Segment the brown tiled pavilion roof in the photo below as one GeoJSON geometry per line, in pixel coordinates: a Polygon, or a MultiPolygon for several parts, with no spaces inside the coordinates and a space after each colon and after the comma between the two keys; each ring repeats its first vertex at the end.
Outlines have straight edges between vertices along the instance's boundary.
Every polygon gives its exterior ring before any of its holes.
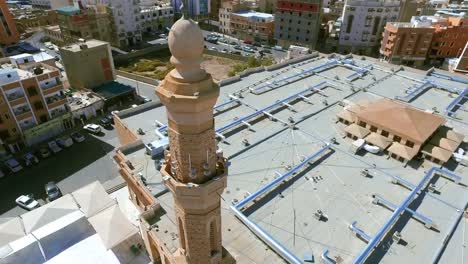
{"type": "Polygon", "coordinates": [[[389,99],[380,99],[364,106],[359,109],[356,109],[356,115],[358,119],[387,131],[391,133],[411,140],[418,144],[421,144],[427,140],[440,126],[444,124],[446,120],[439,116],[429,113],[420,110],[389,99]]]}

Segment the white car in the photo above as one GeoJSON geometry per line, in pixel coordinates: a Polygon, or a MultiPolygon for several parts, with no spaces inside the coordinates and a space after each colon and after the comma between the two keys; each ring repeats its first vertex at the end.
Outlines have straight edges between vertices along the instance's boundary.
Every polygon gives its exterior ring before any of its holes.
{"type": "Polygon", "coordinates": [[[31,195],[22,195],[15,200],[16,204],[23,208],[27,210],[32,210],[40,206],[38,202],[37,201],[33,199],[31,195]]]}
{"type": "Polygon", "coordinates": [[[99,134],[101,131],[101,127],[99,125],[95,124],[88,124],[84,126],[83,129],[87,131],[95,134],[99,134]]]}
{"type": "Polygon", "coordinates": [[[13,159],[9,159],[4,163],[7,168],[13,173],[21,171],[23,168],[19,163],[17,160],[13,159]]]}
{"type": "Polygon", "coordinates": [[[55,141],[51,141],[47,143],[49,144],[48,145],[50,149],[53,153],[57,153],[61,151],[62,149],[63,148],[59,147],[55,141]]]}
{"type": "Polygon", "coordinates": [[[56,142],[59,146],[67,148],[72,146],[73,144],[73,140],[69,137],[62,137],[58,139],[57,138],[56,142]]]}

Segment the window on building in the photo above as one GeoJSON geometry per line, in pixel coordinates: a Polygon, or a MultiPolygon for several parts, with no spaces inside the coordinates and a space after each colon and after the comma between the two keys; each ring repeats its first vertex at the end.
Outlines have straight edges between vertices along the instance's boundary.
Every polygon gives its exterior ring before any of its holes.
{"type": "Polygon", "coordinates": [[[0,124],[3,124],[3,120],[0,115],[0,124]]]}
{"type": "Polygon", "coordinates": [[[350,33],[352,28],[352,24],[354,19],[354,15],[349,15],[348,18],[347,26],[346,31],[346,33],[350,33]]]}
{"type": "Polygon", "coordinates": [[[407,140],[405,144],[407,146],[411,148],[415,147],[414,146],[414,142],[407,140]]]}
{"type": "Polygon", "coordinates": [[[396,135],[394,135],[393,140],[393,141],[398,142],[402,141],[401,140],[401,137],[400,137],[396,135]]]}
{"type": "Polygon", "coordinates": [[[33,86],[29,87],[28,86],[27,90],[30,97],[34,96],[38,94],[37,89],[33,86]]]}
{"type": "Polygon", "coordinates": [[[389,136],[389,132],[385,130],[382,130],[381,135],[385,137],[388,137],[389,136]]]}
{"type": "Polygon", "coordinates": [[[34,103],[34,106],[35,110],[39,110],[44,109],[44,107],[41,101],[38,101],[34,103]]]}
{"type": "Polygon", "coordinates": [[[374,19],[374,23],[372,33],[372,35],[376,35],[379,28],[380,23],[381,19],[380,17],[375,17],[374,19]]]}
{"type": "Polygon", "coordinates": [[[359,126],[366,127],[367,123],[366,125],[366,122],[363,121],[359,121],[359,126]]]}
{"type": "Polygon", "coordinates": [[[6,120],[9,120],[10,118],[9,114],[7,113],[4,114],[6,120]]]}

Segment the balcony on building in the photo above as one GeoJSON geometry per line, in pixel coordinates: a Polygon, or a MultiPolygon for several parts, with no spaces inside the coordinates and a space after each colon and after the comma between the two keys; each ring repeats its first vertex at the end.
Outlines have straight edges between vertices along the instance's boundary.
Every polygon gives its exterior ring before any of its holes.
{"type": "Polygon", "coordinates": [[[26,118],[22,120],[19,122],[18,123],[22,131],[24,131],[37,125],[37,124],[34,120],[32,115],[28,118],[26,118]]]}
{"type": "Polygon", "coordinates": [[[26,100],[25,95],[21,88],[19,88],[12,92],[5,92],[5,94],[9,102],[11,107],[26,103],[26,100]]]}
{"type": "Polygon", "coordinates": [[[65,95],[57,94],[56,95],[50,96],[45,98],[46,100],[47,105],[49,109],[55,108],[62,105],[66,104],[68,102],[66,97],[65,95]]]}
{"type": "Polygon", "coordinates": [[[50,111],[50,112],[52,119],[55,118],[56,118],[65,114],[69,111],[67,109],[64,104],[63,106],[56,108],[50,111]]]}
{"type": "Polygon", "coordinates": [[[45,96],[48,95],[59,92],[59,91],[63,90],[63,85],[61,83],[57,83],[59,84],[45,85],[42,87],[43,93],[45,96]]]}
{"type": "Polygon", "coordinates": [[[31,110],[28,105],[24,104],[24,105],[14,108],[13,107],[13,112],[15,115],[17,120],[24,120],[24,119],[32,117],[32,113],[31,110]]]}

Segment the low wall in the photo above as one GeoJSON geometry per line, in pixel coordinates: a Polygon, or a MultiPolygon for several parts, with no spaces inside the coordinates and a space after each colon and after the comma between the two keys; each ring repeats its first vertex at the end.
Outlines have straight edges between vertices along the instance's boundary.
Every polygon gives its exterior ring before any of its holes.
{"type": "Polygon", "coordinates": [[[203,53],[209,55],[220,57],[222,57],[235,60],[243,61],[247,61],[249,57],[233,54],[218,52],[219,51],[214,51],[205,49],[203,53]]]}
{"type": "Polygon", "coordinates": [[[126,54],[124,54],[118,55],[114,57],[114,63],[118,65],[121,63],[125,63],[130,59],[138,58],[151,53],[164,50],[168,50],[168,45],[166,44],[157,44],[146,48],[126,54]]]}
{"type": "Polygon", "coordinates": [[[141,113],[160,106],[162,105],[162,103],[158,101],[159,102],[151,101],[153,102],[149,102],[136,106],[138,107],[134,107],[120,111],[119,112],[117,115],[122,119],[136,114],[141,113]]]}
{"type": "Polygon", "coordinates": [[[263,66],[259,66],[261,67],[251,68],[247,69],[242,72],[239,73],[240,78],[241,77],[245,77],[251,74],[260,72],[265,71],[265,67],[263,66]]]}
{"type": "Polygon", "coordinates": [[[116,75],[122,76],[127,78],[152,85],[157,86],[159,85],[159,80],[143,76],[136,74],[118,70],[116,70],[116,75]]]}
{"type": "Polygon", "coordinates": [[[233,83],[238,81],[242,79],[241,78],[239,75],[237,75],[220,81],[218,82],[219,86],[221,86],[233,83]]]}
{"type": "Polygon", "coordinates": [[[308,55],[293,59],[289,60],[276,64],[269,66],[264,69],[267,71],[271,71],[276,70],[283,67],[293,64],[303,61],[311,59],[319,56],[319,52],[315,51],[308,55]]]}

